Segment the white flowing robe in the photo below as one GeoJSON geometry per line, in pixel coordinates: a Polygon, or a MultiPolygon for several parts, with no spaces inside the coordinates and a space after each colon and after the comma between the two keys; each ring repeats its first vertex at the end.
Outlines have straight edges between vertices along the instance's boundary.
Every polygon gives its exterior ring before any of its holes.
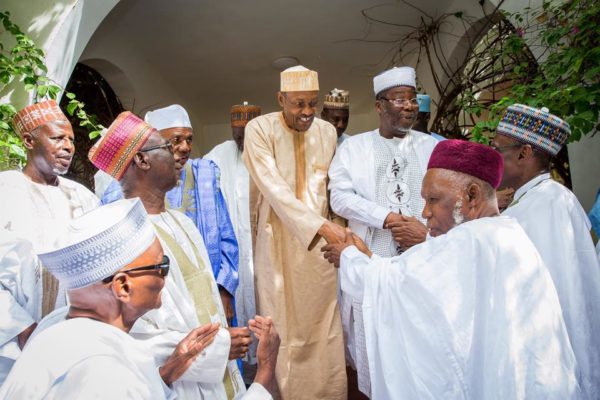
{"type": "Polygon", "coordinates": [[[5,383],[0,389],[0,399],[40,399],[53,400],[106,399],[157,400],[174,398],[173,393],[163,382],[153,358],[147,348],[123,331],[111,325],[86,318],[73,318],[52,326],[32,338],[15,364],[5,383]]]}
{"type": "MultiPolygon", "coordinates": [[[[379,129],[348,137],[339,147],[331,163],[328,173],[330,180],[329,184],[331,208],[338,215],[347,219],[349,228],[365,242],[370,243],[374,229],[382,229],[385,219],[391,210],[377,203],[376,198],[377,193],[376,186],[377,181],[375,160],[374,141],[379,134],[379,129]]],[[[362,316],[359,303],[340,292],[340,303],[342,322],[346,344],[347,359],[350,364],[359,371],[359,385],[362,391],[368,392],[368,384],[364,383],[367,373],[364,351],[364,330],[362,326],[362,316]]],[[[419,131],[411,130],[411,143],[417,158],[421,181],[425,174],[431,153],[438,142],[430,136],[419,131]]],[[[420,192],[412,194],[420,197],[420,192]]]]}
{"type": "MultiPolygon", "coordinates": [[[[211,279],[211,292],[203,295],[210,297],[204,301],[214,303],[216,312],[210,317],[212,322],[220,322],[222,327],[214,341],[192,365],[180,379],[172,385],[179,399],[194,399],[201,398],[218,400],[227,398],[223,379],[226,369],[231,377],[235,395],[245,392],[245,387],[235,361],[229,361],[230,336],[226,328],[226,320],[215,280],[211,270],[209,257],[201,236],[193,221],[179,211],[170,211],[155,215],[150,215],[152,222],[174,237],[175,241],[182,247],[189,259],[196,262],[196,266],[211,279]],[[197,261],[193,245],[202,259],[197,261]]],[[[179,342],[194,328],[200,326],[193,297],[188,290],[181,270],[171,248],[159,237],[164,251],[171,261],[171,268],[162,293],[162,305],[159,309],[148,312],[137,321],[130,333],[136,338],[145,342],[151,348],[158,365],[162,365],[172,353],[179,342]]]]}
{"type": "MultiPolygon", "coordinates": [[[[203,158],[214,161],[220,169],[220,187],[226,201],[231,221],[233,225],[239,248],[239,264],[238,268],[239,284],[235,294],[235,303],[238,326],[247,326],[248,320],[254,318],[256,311],[254,281],[254,272],[252,256],[252,243],[249,208],[249,175],[242,158],[242,154],[234,141],[230,140],[218,145],[203,158]]],[[[254,344],[248,353],[248,362],[252,364],[256,363],[255,356],[256,347],[254,344]]]]}
{"type": "Polygon", "coordinates": [[[516,191],[514,197],[515,201],[502,214],[516,218],[537,248],[548,269],[556,287],[563,312],[563,316],[580,373],[579,382],[587,399],[600,399],[600,267],[590,232],[591,225],[587,216],[574,194],[562,185],[552,180],[549,174],[543,174],[531,180],[516,191]]]}
{"type": "Polygon", "coordinates": [[[445,234],[415,246],[399,256],[391,258],[367,257],[353,246],[344,250],[341,257],[341,282],[343,291],[362,301],[373,399],[450,399],[497,400],[524,399],[571,399],[579,396],[575,372],[575,360],[567,335],[557,295],[549,274],[533,244],[515,220],[507,217],[481,218],[461,224],[445,234]]]}
{"type": "MultiPolygon", "coordinates": [[[[20,171],[0,171],[0,191],[2,198],[2,206],[0,210],[0,231],[4,231],[1,239],[3,250],[12,254],[0,259],[0,322],[0,385],[21,352],[17,344],[17,335],[33,323],[39,321],[43,315],[43,270],[36,256],[32,261],[30,251],[37,253],[52,250],[57,244],[56,229],[67,224],[70,220],[83,214],[98,206],[99,201],[92,192],[76,182],[60,177],[58,186],[51,186],[34,183],[20,171]],[[32,249],[23,244],[17,244],[19,238],[31,243],[32,249]],[[15,257],[21,259],[22,265],[18,265],[15,257]]],[[[66,297],[64,291],[58,291],[55,308],[66,304],[66,297]]],[[[53,311],[47,308],[46,312],[53,311]]]]}

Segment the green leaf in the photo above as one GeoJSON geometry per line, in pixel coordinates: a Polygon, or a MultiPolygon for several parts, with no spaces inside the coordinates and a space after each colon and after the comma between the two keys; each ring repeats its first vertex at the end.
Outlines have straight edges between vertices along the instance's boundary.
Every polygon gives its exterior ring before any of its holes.
{"type": "Polygon", "coordinates": [[[66,111],[67,109],[68,114],[72,116],[73,115],[75,110],[76,110],[78,105],[77,102],[70,102],[66,107],[66,111]]]}
{"type": "Polygon", "coordinates": [[[65,96],[69,99],[72,100],[76,98],[76,95],[74,93],[70,92],[65,92],[65,96]]]}

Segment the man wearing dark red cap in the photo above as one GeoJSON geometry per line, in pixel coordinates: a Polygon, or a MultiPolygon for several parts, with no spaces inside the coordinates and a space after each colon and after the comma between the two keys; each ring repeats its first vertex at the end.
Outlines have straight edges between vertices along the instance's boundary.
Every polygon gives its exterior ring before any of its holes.
{"type": "Polygon", "coordinates": [[[448,140],[439,143],[431,155],[421,192],[425,205],[422,215],[427,221],[430,239],[395,257],[385,258],[372,254],[362,241],[348,230],[344,243],[326,245],[323,249],[328,260],[340,266],[341,289],[362,303],[373,398],[540,399],[553,398],[570,399],[578,396],[574,357],[565,328],[557,295],[549,273],[534,246],[515,219],[499,215],[495,192],[502,178],[503,163],[501,154],[486,146],[463,141],[448,140]]]}

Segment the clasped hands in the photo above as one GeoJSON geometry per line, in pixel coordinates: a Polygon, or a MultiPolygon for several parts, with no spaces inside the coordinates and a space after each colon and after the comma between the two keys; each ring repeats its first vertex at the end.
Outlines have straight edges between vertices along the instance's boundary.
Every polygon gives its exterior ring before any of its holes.
{"type": "Polygon", "coordinates": [[[324,258],[331,263],[337,268],[339,268],[341,254],[344,249],[350,246],[356,246],[358,250],[370,257],[372,254],[364,242],[349,229],[340,227],[343,231],[343,238],[341,241],[333,242],[328,242],[328,244],[322,247],[321,250],[324,254],[324,258]]]}
{"type": "Polygon", "coordinates": [[[384,222],[383,229],[390,229],[394,240],[398,243],[403,250],[406,250],[415,245],[425,241],[428,230],[426,226],[414,217],[410,217],[400,214],[394,212],[390,212],[384,222]]]}

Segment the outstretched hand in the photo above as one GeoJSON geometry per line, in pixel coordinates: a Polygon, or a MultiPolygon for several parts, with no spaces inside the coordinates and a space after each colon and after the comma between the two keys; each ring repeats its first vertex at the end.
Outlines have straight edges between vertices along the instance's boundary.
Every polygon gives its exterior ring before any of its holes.
{"type": "Polygon", "coordinates": [[[159,368],[160,376],[166,384],[170,385],[182,376],[192,364],[200,353],[213,342],[221,325],[217,324],[206,324],[192,330],[184,339],[180,341],[171,355],[166,361],[164,365],[159,368]]]}
{"type": "Polygon", "coordinates": [[[254,334],[258,340],[257,355],[257,360],[258,364],[255,382],[259,383],[272,393],[275,373],[275,369],[280,345],[280,338],[276,330],[271,317],[264,317],[256,315],[254,319],[249,320],[249,328],[254,334]]]}
{"type": "Polygon", "coordinates": [[[340,260],[341,254],[345,248],[355,245],[359,250],[370,257],[372,253],[370,251],[366,245],[359,237],[352,233],[350,229],[346,228],[344,237],[343,241],[336,243],[331,243],[326,245],[321,248],[321,250],[324,254],[324,258],[326,259],[336,267],[339,268],[340,264],[340,260]]]}

